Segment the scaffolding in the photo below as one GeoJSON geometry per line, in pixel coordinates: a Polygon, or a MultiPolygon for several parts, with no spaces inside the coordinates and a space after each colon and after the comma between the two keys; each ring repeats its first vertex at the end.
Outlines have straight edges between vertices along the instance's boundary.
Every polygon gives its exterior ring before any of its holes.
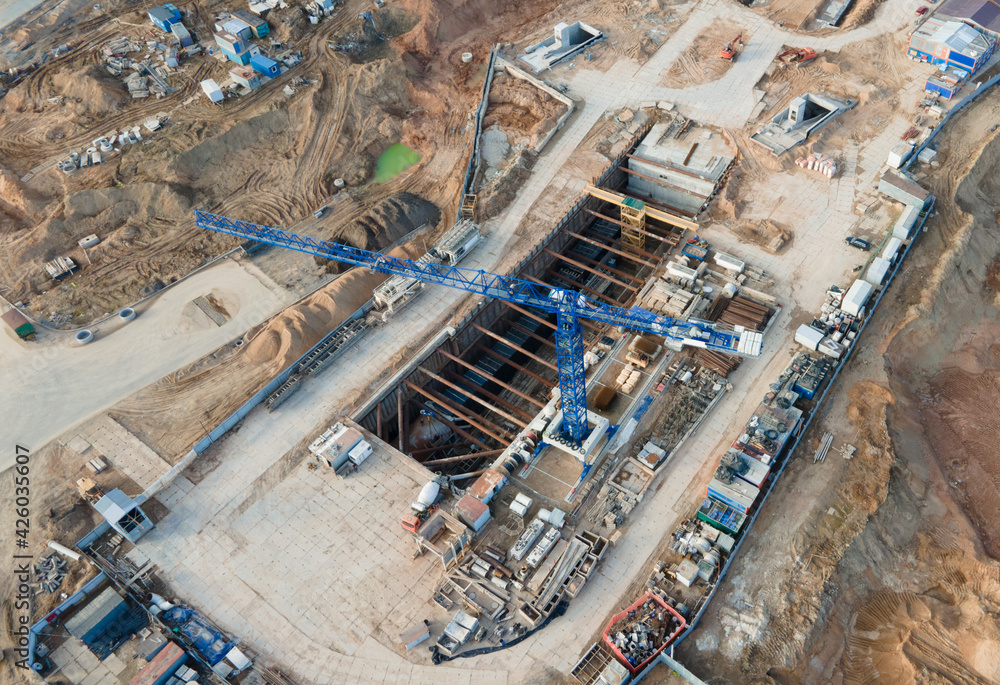
{"type": "Polygon", "coordinates": [[[622,241],[627,251],[638,255],[644,251],[645,243],[645,223],[646,216],[645,203],[635,198],[625,197],[621,203],[622,241]]]}

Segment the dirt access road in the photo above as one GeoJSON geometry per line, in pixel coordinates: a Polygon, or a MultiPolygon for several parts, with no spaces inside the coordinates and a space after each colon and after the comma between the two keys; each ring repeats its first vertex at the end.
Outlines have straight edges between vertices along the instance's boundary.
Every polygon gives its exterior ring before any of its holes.
{"type": "MultiPolygon", "coordinates": [[[[290,304],[290,294],[272,283],[251,264],[226,259],[177,284],[146,306],[139,306],[137,319],[123,326],[115,320],[96,326],[94,342],[84,346],[75,345],[72,333],[41,331],[36,343],[23,343],[5,331],[0,336],[0,387],[8,389],[0,395],[0,445],[21,444],[35,451],[67,429],[142,387],[212,351],[290,304]],[[212,295],[229,316],[220,327],[192,302],[195,298],[212,295]]],[[[5,448],[0,459],[0,470],[6,470],[13,462],[13,451],[5,448]]]]}

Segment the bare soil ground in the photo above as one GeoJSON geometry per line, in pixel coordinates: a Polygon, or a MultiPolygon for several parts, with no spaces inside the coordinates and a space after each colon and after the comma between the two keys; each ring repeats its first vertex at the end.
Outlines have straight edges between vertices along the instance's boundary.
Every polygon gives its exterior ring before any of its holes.
{"type": "Polygon", "coordinates": [[[681,657],[696,671],[734,682],[912,683],[917,682],[992,683],[1000,681],[1000,589],[996,519],[1000,453],[996,449],[996,391],[1000,362],[995,341],[1000,325],[994,266],[998,258],[996,162],[1000,157],[1000,140],[989,138],[998,107],[988,97],[954,120],[940,136],[941,167],[926,178],[939,200],[936,214],[869,329],[866,341],[839,382],[842,390],[834,399],[762,513],[749,547],[731,570],[723,591],[693,638],[682,644],[681,657]],[[820,465],[806,458],[825,430],[836,434],[835,447],[852,442],[859,451],[850,462],[833,453],[820,465]]]}
{"type": "MultiPolygon", "coordinates": [[[[713,24],[702,31],[692,44],[692,50],[683,52],[662,77],[660,85],[672,88],[683,88],[717,80],[726,74],[734,62],[720,57],[720,53],[724,46],[742,33],[744,45],[750,41],[751,36],[735,23],[730,21],[722,21],[713,24]]],[[[733,60],[739,60],[741,49],[737,47],[737,54],[733,60]]]]}
{"type": "Polygon", "coordinates": [[[825,35],[838,30],[851,29],[867,24],[874,16],[875,12],[884,0],[855,0],[842,19],[838,29],[832,29],[824,24],[817,24],[815,20],[827,5],[827,0],[771,0],[766,2],[756,2],[752,4],[751,9],[786,28],[812,32],[818,35],[825,35]]]}

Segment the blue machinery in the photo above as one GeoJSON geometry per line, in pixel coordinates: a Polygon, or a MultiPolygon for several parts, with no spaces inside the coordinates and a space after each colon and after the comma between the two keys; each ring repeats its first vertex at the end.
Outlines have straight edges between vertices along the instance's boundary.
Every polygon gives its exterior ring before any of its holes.
{"type": "Polygon", "coordinates": [[[684,321],[657,315],[638,307],[628,309],[606,305],[578,293],[479,270],[405,259],[299,235],[282,230],[196,210],[196,225],[202,228],[367,268],[377,272],[411,278],[462,290],[555,314],[558,377],[563,414],[562,431],[572,444],[579,446],[590,433],[587,419],[583,337],[579,321],[582,318],[665,337],[678,346],[689,345],[729,354],[757,357],[762,350],[762,334],[694,319],[684,321]]]}

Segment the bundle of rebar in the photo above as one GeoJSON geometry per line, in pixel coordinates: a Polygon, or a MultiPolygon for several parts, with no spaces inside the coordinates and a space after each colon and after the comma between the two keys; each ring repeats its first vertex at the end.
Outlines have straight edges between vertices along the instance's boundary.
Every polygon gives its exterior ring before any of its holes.
{"type": "Polygon", "coordinates": [[[701,365],[713,371],[721,376],[726,377],[739,366],[741,359],[738,357],[717,352],[702,348],[694,348],[692,351],[692,358],[696,360],[701,365]]]}
{"type": "Polygon", "coordinates": [[[734,326],[742,326],[750,330],[758,331],[762,330],[771,316],[772,312],[769,307],[740,296],[736,296],[727,302],[719,317],[718,322],[734,326]]]}

